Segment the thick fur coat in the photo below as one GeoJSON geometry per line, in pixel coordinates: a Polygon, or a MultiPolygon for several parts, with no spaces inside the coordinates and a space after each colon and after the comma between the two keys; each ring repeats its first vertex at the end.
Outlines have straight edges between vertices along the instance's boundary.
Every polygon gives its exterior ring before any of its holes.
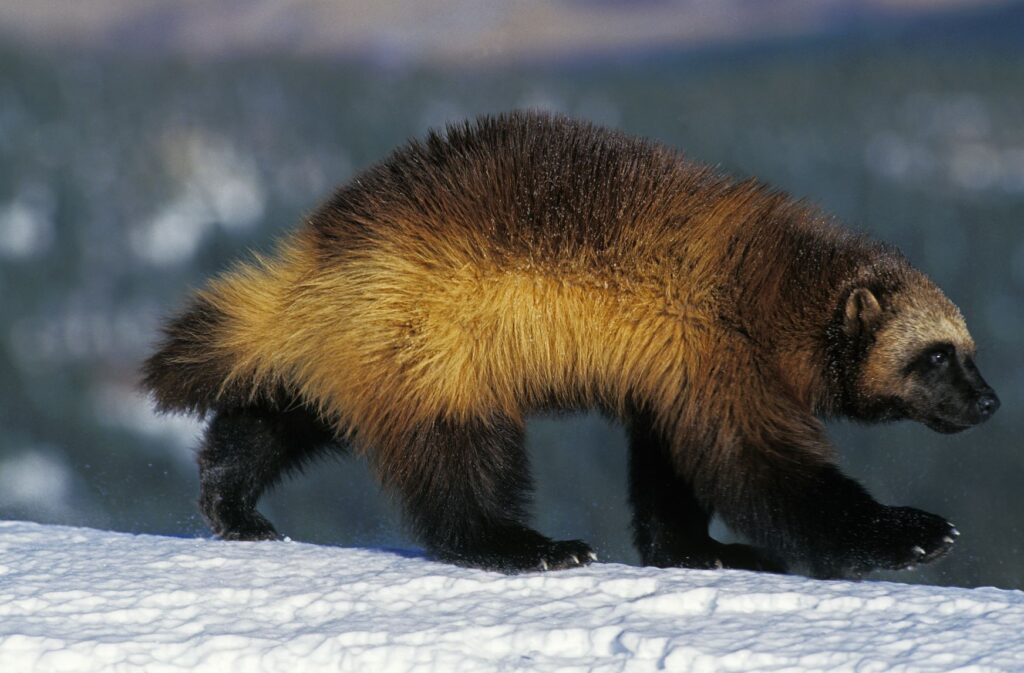
{"type": "Polygon", "coordinates": [[[796,562],[823,577],[905,565],[939,556],[951,545],[954,529],[933,514],[879,505],[835,468],[820,417],[843,415],[867,421],[914,417],[945,431],[972,424],[994,411],[994,397],[973,366],[974,345],[955,306],[897,251],[844,230],[813,208],[752,180],[737,182],[659,145],[569,119],[521,112],[457,126],[405,146],[340,189],[269,256],[239,265],[196,294],[190,307],[167,326],[165,342],[145,366],[145,382],[161,410],[204,414],[211,421],[200,459],[204,490],[200,505],[215,531],[225,537],[264,538],[277,535],[254,508],[261,491],[282,473],[322,450],[350,446],[369,457],[383,482],[401,494],[413,525],[435,555],[457,562],[512,571],[586,563],[593,554],[583,542],[554,542],[527,528],[522,518],[530,477],[521,438],[527,416],[544,410],[597,408],[627,424],[631,435],[631,484],[637,545],[648,564],[777,568],[796,562]],[[952,402],[941,409],[912,366],[942,349],[961,377],[942,381],[952,402]],[[707,536],[707,520],[714,511],[759,547],[719,544],[707,536]]]}

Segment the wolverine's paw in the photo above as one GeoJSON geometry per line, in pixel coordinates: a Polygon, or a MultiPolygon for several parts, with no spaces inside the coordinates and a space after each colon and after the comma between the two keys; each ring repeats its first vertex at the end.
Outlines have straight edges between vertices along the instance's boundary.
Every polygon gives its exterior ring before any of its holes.
{"type": "Polygon", "coordinates": [[[651,550],[643,557],[644,564],[659,567],[678,567],[698,569],[734,569],[776,573],[782,574],[787,572],[787,568],[782,561],[773,557],[766,551],[752,546],[741,544],[723,544],[711,539],[699,546],[693,545],[684,548],[651,550]]]}
{"type": "Polygon", "coordinates": [[[468,549],[435,551],[439,559],[459,565],[497,571],[509,574],[536,571],[561,570],[585,566],[598,559],[589,545],[579,540],[559,541],[551,540],[528,528],[507,528],[488,537],[487,541],[468,549]]]}
{"type": "Polygon", "coordinates": [[[811,560],[810,567],[812,576],[827,578],[849,576],[858,577],[873,570],[889,570],[912,569],[917,565],[935,560],[949,551],[959,533],[952,525],[941,517],[914,508],[880,506],[873,512],[851,525],[844,541],[837,541],[843,548],[824,551],[811,560]]]}
{"type": "Polygon", "coordinates": [[[256,541],[281,540],[282,536],[278,534],[271,523],[256,511],[244,517],[235,517],[229,524],[223,520],[213,521],[208,521],[211,529],[217,537],[224,540],[241,541],[256,541]]]}
{"type": "Polygon", "coordinates": [[[585,566],[597,560],[597,555],[585,542],[578,540],[570,540],[566,541],[551,541],[542,552],[536,566],[531,569],[542,570],[559,570],[585,566]]]}
{"type": "Polygon", "coordinates": [[[496,554],[483,554],[469,560],[468,565],[511,574],[536,571],[564,570],[588,565],[597,559],[596,553],[585,543],[579,540],[559,541],[546,540],[546,543],[526,545],[518,549],[507,548],[496,554]]]}
{"type": "Polygon", "coordinates": [[[932,561],[946,554],[952,547],[959,533],[953,525],[939,516],[910,507],[889,507],[883,519],[883,524],[888,530],[888,534],[879,536],[880,548],[876,567],[888,569],[911,569],[918,564],[932,561]]]}
{"type": "Polygon", "coordinates": [[[788,572],[785,564],[780,560],[773,557],[766,551],[749,545],[739,544],[721,544],[717,555],[722,568],[737,569],[782,574],[788,572]]]}

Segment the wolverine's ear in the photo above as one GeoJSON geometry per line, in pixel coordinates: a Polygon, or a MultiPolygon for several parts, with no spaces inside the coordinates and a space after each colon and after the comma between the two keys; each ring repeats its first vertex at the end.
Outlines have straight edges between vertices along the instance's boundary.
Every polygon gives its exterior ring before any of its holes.
{"type": "Polygon", "coordinates": [[[869,289],[861,287],[853,290],[847,299],[844,316],[844,327],[847,334],[852,335],[860,333],[869,333],[873,330],[882,314],[882,309],[876,297],[869,289]]]}

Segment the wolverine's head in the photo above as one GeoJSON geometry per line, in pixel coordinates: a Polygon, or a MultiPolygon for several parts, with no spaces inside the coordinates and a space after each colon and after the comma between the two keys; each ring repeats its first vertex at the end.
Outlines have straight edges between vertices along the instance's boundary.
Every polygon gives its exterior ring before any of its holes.
{"type": "Polygon", "coordinates": [[[864,419],[907,418],[919,421],[938,432],[955,433],[987,420],[1000,407],[998,397],[980,374],[974,360],[975,346],[960,312],[924,274],[914,272],[905,276],[895,288],[888,290],[859,286],[848,293],[841,311],[842,329],[850,343],[858,343],[859,364],[850,397],[851,415],[864,419]]]}

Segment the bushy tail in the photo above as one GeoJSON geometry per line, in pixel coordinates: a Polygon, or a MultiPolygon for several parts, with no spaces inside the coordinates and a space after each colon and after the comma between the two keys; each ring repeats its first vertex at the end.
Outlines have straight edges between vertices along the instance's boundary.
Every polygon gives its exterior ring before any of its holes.
{"type": "Polygon", "coordinates": [[[163,329],[164,337],[158,349],[142,366],[142,387],[153,396],[157,409],[162,412],[177,412],[204,415],[213,410],[241,404],[241,392],[226,385],[231,369],[231,360],[217,345],[219,336],[225,328],[225,315],[202,296],[197,296],[185,311],[169,322],[163,329]]]}

